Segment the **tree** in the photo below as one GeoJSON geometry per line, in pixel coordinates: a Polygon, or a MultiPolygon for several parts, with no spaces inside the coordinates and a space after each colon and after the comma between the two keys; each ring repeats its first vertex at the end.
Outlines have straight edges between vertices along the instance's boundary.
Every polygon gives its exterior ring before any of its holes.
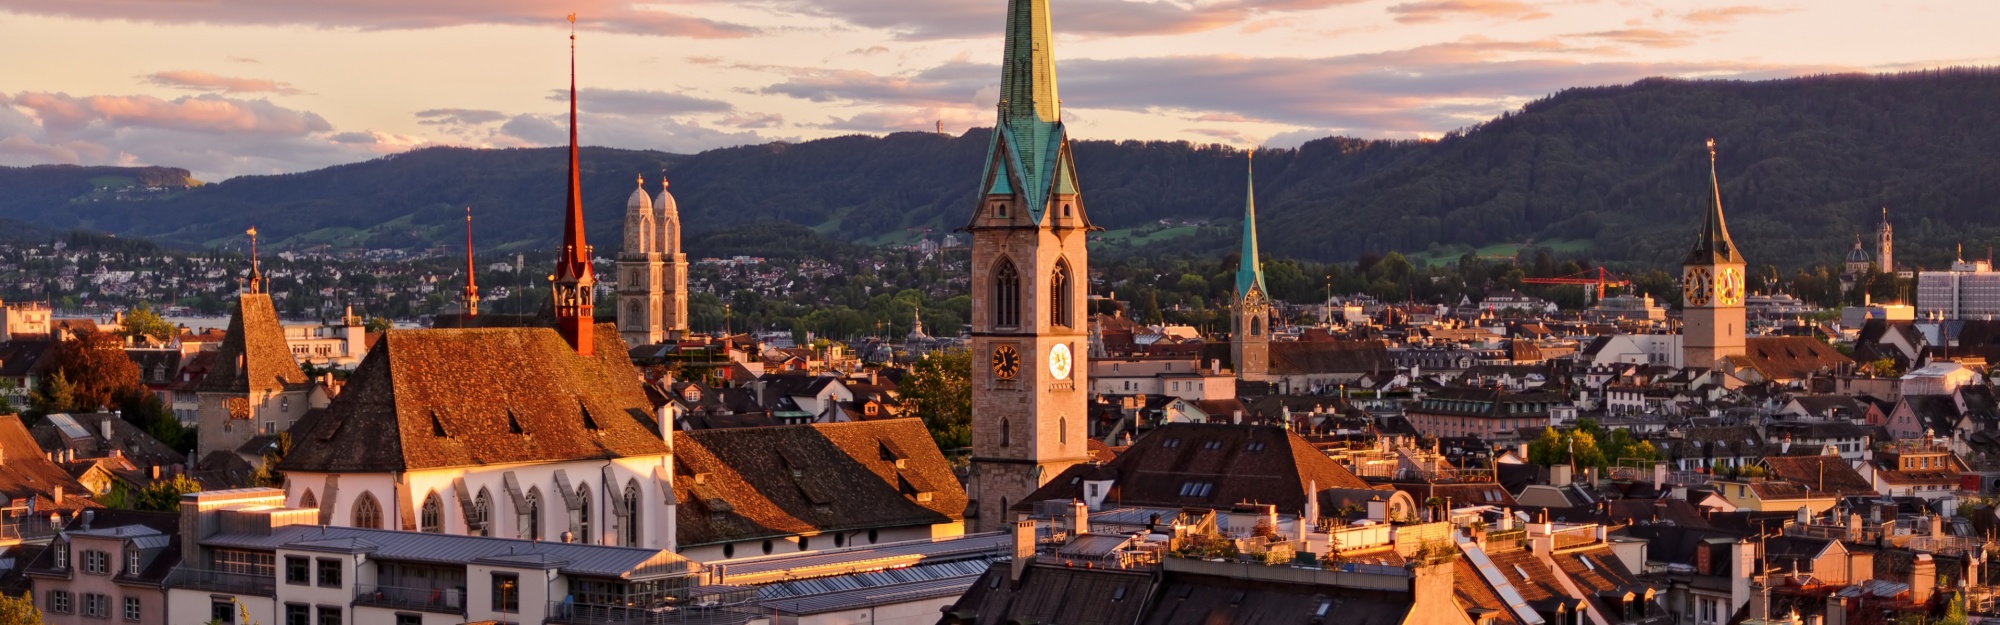
{"type": "Polygon", "coordinates": [[[1961,593],[1954,592],[1952,596],[1945,616],[1940,620],[1935,625],[1966,625],[1968,619],[1965,607],[1965,601],[1961,593]]]}
{"type": "Polygon", "coordinates": [[[288,454],[292,444],[288,432],[279,432],[272,443],[272,447],[262,454],[260,465],[253,474],[251,479],[256,485],[274,488],[278,488],[283,486],[285,479],[284,473],[277,468],[288,454]]]}
{"type": "Polygon", "coordinates": [[[1564,447],[1564,436],[1553,428],[1544,428],[1542,434],[1534,441],[1530,443],[1527,461],[1531,463],[1546,466],[1567,463],[1567,451],[1564,447]]]}
{"type": "Polygon", "coordinates": [[[903,410],[922,419],[939,447],[946,450],[969,446],[971,442],[970,421],[971,399],[971,353],[965,349],[949,349],[928,354],[914,364],[910,374],[898,388],[903,410]]]}
{"type": "Polygon", "coordinates": [[[143,389],[137,365],[125,354],[123,341],[116,335],[95,331],[84,331],[58,344],[52,357],[52,368],[63,375],[68,382],[73,385],[71,409],[85,410],[116,405],[115,399],[135,389],[143,389]]]}
{"type": "Polygon", "coordinates": [[[43,621],[41,612],[36,606],[31,594],[25,590],[22,595],[17,598],[0,594],[0,625],[40,625],[43,621]]]}
{"type": "Polygon", "coordinates": [[[378,316],[369,317],[364,324],[364,332],[375,333],[385,331],[393,327],[393,322],[386,317],[378,316]]]}
{"type": "Polygon", "coordinates": [[[70,383],[65,374],[58,370],[41,379],[41,388],[35,390],[31,399],[34,412],[42,414],[65,412],[72,410],[75,404],[74,385],[70,383]]]}
{"type": "Polygon", "coordinates": [[[135,339],[142,337],[150,337],[163,340],[177,336],[180,329],[168,322],[156,313],[148,302],[141,302],[126,313],[124,318],[122,336],[135,339]]]}
{"type": "Polygon", "coordinates": [[[201,485],[184,474],[178,474],[169,479],[160,480],[139,491],[131,502],[133,509],[163,512],[178,512],[182,495],[202,491],[201,485]]]}

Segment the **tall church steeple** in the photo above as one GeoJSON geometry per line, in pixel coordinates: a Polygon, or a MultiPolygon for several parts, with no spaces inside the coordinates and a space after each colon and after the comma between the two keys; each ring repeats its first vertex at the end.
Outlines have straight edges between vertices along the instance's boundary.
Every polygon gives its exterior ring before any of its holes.
{"type": "Polygon", "coordinates": [[[972,348],[977,365],[972,392],[972,477],[968,485],[973,525],[979,531],[1001,530],[1013,520],[1009,508],[1068,467],[1087,460],[1088,368],[1082,361],[1087,349],[1085,309],[1088,257],[1084,233],[1092,229],[1081,202],[1057,93],[1048,0],[1009,0],[997,117],[980,187],[983,192],[967,226],[972,242],[972,348]]]}
{"type": "Polygon", "coordinates": [[[1709,139],[1707,145],[1710,162],[1710,183],[1709,206],[1693,247],[1684,261],[1683,278],[1683,367],[1709,368],[1728,357],[1743,355],[1746,350],[1746,314],[1743,304],[1745,261],[1728,234],[1720,200],[1719,181],[1715,168],[1716,156],[1714,139],[1709,139]]]}
{"type": "Polygon", "coordinates": [[[475,278],[475,268],[474,251],[472,235],[472,208],[467,205],[465,218],[466,226],[466,269],[467,273],[463,296],[464,315],[468,317],[474,317],[478,315],[479,296],[475,278]]]}
{"type": "MultiPolygon", "coordinates": [[[[591,264],[591,249],[585,239],[585,225],[581,201],[575,70],[575,35],[572,25],[570,86],[568,187],[566,198],[564,229],[556,271],[552,278],[552,297],[557,329],[579,354],[590,355],[594,353],[594,340],[593,336],[595,283],[594,271],[591,264]]],[[[574,25],[575,15],[571,14],[568,19],[574,25]]]]}
{"type": "Polygon", "coordinates": [[[1246,206],[1243,220],[1242,247],[1235,283],[1237,300],[1232,307],[1232,359],[1239,378],[1248,381],[1265,381],[1268,377],[1268,359],[1269,341],[1267,324],[1269,315],[1269,296],[1262,272],[1257,244],[1254,195],[1254,165],[1246,164],[1246,206]]]}
{"type": "Polygon", "coordinates": [[[1887,210],[1885,205],[1882,209],[1881,221],[1877,229],[1877,260],[1881,273],[1895,273],[1892,252],[1892,228],[1887,217],[1887,210]]]}

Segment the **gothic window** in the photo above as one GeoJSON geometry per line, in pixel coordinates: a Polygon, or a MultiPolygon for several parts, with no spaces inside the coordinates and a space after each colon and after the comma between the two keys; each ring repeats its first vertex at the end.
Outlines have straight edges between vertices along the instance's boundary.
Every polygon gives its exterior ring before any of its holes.
{"type": "Polygon", "coordinates": [[[356,501],[353,516],[353,526],[358,528],[377,529],[382,529],[382,510],[376,498],[370,493],[364,491],[356,501]]]}
{"type": "Polygon", "coordinates": [[[1009,421],[1003,417],[1000,424],[1000,447],[1008,447],[1011,441],[1009,421]]]}
{"type": "Polygon", "coordinates": [[[443,533],[443,501],[436,491],[431,491],[424,500],[421,510],[420,531],[427,533],[443,533]]]}
{"type": "Polygon", "coordinates": [[[1068,439],[1067,434],[1067,423],[1066,416],[1062,417],[1059,417],[1058,432],[1059,443],[1063,443],[1066,444],[1068,439]]]}
{"type": "Polygon", "coordinates": [[[638,483],[633,480],[628,482],[623,494],[624,504],[626,515],[622,521],[621,534],[621,541],[624,546],[640,546],[640,516],[641,495],[638,483]]]}
{"type": "Polygon", "coordinates": [[[1073,288],[1069,266],[1066,260],[1059,259],[1050,279],[1050,299],[1051,321],[1053,325],[1064,327],[1072,327],[1071,304],[1071,292],[1073,288]]]}
{"type": "Polygon", "coordinates": [[[1260,336],[1263,334],[1264,324],[1264,320],[1261,315],[1252,319],[1250,333],[1253,336],[1260,336]]]}
{"type": "Polygon", "coordinates": [[[542,536],[541,517],[541,494],[538,487],[531,487],[526,497],[527,509],[522,512],[526,517],[522,533],[527,540],[541,540],[542,536]]]}
{"type": "Polygon", "coordinates": [[[627,323],[627,327],[635,329],[644,327],[645,323],[642,313],[642,307],[639,301],[633,300],[626,303],[627,323]]]}
{"type": "Polygon", "coordinates": [[[467,523],[468,529],[468,535],[485,536],[491,536],[489,524],[491,515],[492,503],[490,491],[483,486],[474,501],[474,506],[467,523]]]}
{"type": "Polygon", "coordinates": [[[578,509],[573,513],[575,517],[572,524],[577,530],[576,542],[583,544],[591,544],[591,510],[590,493],[587,484],[578,484],[576,491],[576,497],[580,503],[578,509]]]}
{"type": "Polygon", "coordinates": [[[1011,260],[1003,258],[994,271],[993,298],[993,313],[994,325],[1000,327],[1018,327],[1020,323],[1020,276],[1011,260]]]}
{"type": "Polygon", "coordinates": [[[306,489],[299,502],[299,508],[316,508],[318,507],[315,495],[310,489],[306,489]]]}

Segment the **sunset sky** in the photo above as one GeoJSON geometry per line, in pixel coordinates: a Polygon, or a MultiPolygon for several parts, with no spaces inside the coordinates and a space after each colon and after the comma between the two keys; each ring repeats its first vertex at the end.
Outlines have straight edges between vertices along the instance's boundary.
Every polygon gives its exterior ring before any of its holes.
{"type": "MultiPolygon", "coordinates": [[[[949,133],[991,123],[1004,0],[765,0],[750,2],[580,0],[566,4],[531,0],[0,0],[0,38],[7,52],[0,70],[0,165],[63,163],[180,166],[204,180],[311,169],[429,145],[532,146],[561,143],[568,53],[563,13],[578,12],[584,144],[685,152],[746,143],[930,129],[940,118],[949,133]]],[[[1753,78],[1996,64],[2000,51],[1990,25],[2000,22],[2000,2],[1803,0],[1775,3],[1603,0],[1198,0],[1192,1],[1052,0],[1061,91],[1077,139],[1169,139],[1289,147],[1319,136],[1426,137],[1478,122],[1566,87],[1617,84],[1651,76],[1753,78]]]]}

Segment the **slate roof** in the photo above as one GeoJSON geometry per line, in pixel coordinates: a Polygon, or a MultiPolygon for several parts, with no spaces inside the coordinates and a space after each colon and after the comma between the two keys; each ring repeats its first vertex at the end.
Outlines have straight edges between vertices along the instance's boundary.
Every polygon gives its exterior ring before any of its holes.
{"type": "Polygon", "coordinates": [[[200,391],[242,393],[282,390],[287,384],[301,384],[307,382],[306,376],[295,362],[270,295],[245,293],[240,296],[224,339],[218,349],[209,374],[204,379],[200,391]]]}
{"type": "Polygon", "coordinates": [[[1082,499],[1081,475],[1106,469],[1116,476],[1111,497],[1128,506],[1154,506],[1172,508],[1188,506],[1225,506],[1242,502],[1275,504],[1281,512],[1302,513],[1308,487],[1366,489],[1372,487],[1293,432],[1275,426],[1175,423],[1152,429],[1106,465],[1084,464],[1071,467],[1014,505],[1015,510],[1031,510],[1034,501],[1082,499]],[[1191,481],[1210,485],[1199,496],[1184,496],[1191,481]]]}
{"type": "Polygon", "coordinates": [[[1155,583],[1152,574],[1144,572],[1048,567],[1032,567],[1017,584],[1009,580],[1010,566],[999,564],[988,569],[947,612],[952,614],[977,615],[976,623],[1136,623],[1145,615],[1147,594],[1155,583]],[[1120,596],[1121,587],[1123,600],[1114,601],[1111,597],[1120,596]]]}
{"type": "Polygon", "coordinates": [[[1382,341],[1334,341],[1274,341],[1269,344],[1268,359],[1268,370],[1276,375],[1335,374],[1361,374],[1395,368],[1382,341]]]}
{"type": "Polygon", "coordinates": [[[1637,599],[1643,600],[1645,588],[1638,576],[1634,574],[1606,546],[1577,552],[1550,556],[1592,604],[1594,610],[1611,622],[1628,623],[1664,624],[1673,622],[1674,616],[1666,611],[1657,599],[1664,599],[1664,591],[1656,595],[1656,601],[1645,607],[1645,617],[1635,613],[1625,613],[1622,603],[1614,605],[1606,600],[1605,593],[1633,592],[1637,599]]]}
{"type": "Polygon", "coordinates": [[[674,461],[679,543],[684,547],[761,538],[851,530],[937,524],[962,520],[968,502],[962,487],[920,419],[892,419],[875,421],[676,432],[674,461]]]}
{"type": "Polygon", "coordinates": [[[321,414],[302,417],[291,430],[296,446],[280,466],[287,471],[330,472],[377,472],[524,462],[546,462],[669,454],[650,412],[651,406],[615,330],[606,325],[594,334],[599,345],[592,356],[581,356],[552,328],[499,328],[387,331],[351,375],[344,390],[321,414]]]}
{"type": "Polygon", "coordinates": [[[43,338],[24,340],[16,340],[0,343],[0,377],[21,378],[36,374],[46,367],[53,354],[54,341],[43,338]]]}
{"type": "Polygon", "coordinates": [[[187,457],[158,440],[145,431],[126,421],[115,413],[102,412],[65,415],[85,431],[86,437],[73,439],[58,427],[54,414],[32,428],[30,432],[43,451],[77,450],[82,458],[104,457],[116,450],[136,464],[146,466],[184,464],[188,461],[187,457]],[[105,440],[102,436],[104,423],[111,425],[111,437],[105,440]]]}

